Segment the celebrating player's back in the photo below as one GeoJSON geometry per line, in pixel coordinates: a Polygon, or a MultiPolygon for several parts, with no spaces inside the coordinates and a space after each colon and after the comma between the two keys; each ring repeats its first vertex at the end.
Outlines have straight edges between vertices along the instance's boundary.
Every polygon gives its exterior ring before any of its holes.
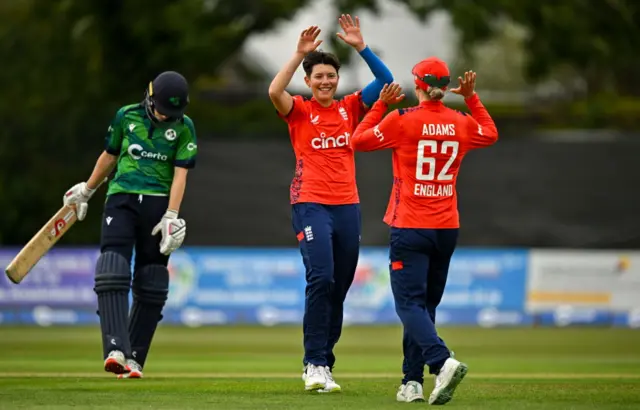
{"type": "MultiPolygon", "coordinates": [[[[458,173],[463,157],[471,150],[488,146],[496,142],[498,136],[496,127],[477,95],[473,94],[465,100],[471,112],[471,116],[446,107],[440,100],[427,100],[414,107],[393,111],[375,128],[365,131],[378,123],[386,108],[384,102],[379,100],[357,129],[352,141],[355,150],[364,151],[393,148],[393,163],[394,185],[384,221],[393,227],[422,228],[459,228],[456,186],[458,173]]],[[[422,66],[439,67],[438,60],[430,59],[421,62],[422,66]]],[[[469,72],[466,76],[476,76],[469,72]]],[[[442,92],[437,87],[435,93],[442,92]]]]}
{"type": "Polygon", "coordinates": [[[391,226],[390,243],[390,269],[391,285],[397,312],[404,326],[403,349],[404,353],[403,372],[405,376],[396,396],[402,402],[423,401],[424,366],[428,364],[430,373],[436,375],[435,386],[429,398],[429,404],[444,404],[450,400],[456,388],[467,372],[467,366],[451,357],[449,350],[435,330],[436,308],[443,297],[451,258],[455,250],[458,235],[459,221],[457,206],[456,181],[462,159],[468,151],[494,144],[498,137],[495,124],[475,93],[475,73],[467,72],[459,87],[451,91],[464,96],[472,116],[449,109],[441,102],[450,79],[448,67],[440,59],[430,58],[414,66],[415,89],[420,105],[411,108],[397,110],[391,113],[378,125],[389,103],[395,103],[403,98],[397,85],[385,86],[378,100],[354,132],[351,143],[355,150],[366,151],[392,148],[394,185],[384,221],[391,226]]]}

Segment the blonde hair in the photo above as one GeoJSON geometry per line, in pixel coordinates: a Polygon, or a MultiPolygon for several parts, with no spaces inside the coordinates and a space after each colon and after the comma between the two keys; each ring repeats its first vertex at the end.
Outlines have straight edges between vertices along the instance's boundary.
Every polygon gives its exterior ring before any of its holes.
{"type": "Polygon", "coordinates": [[[430,100],[436,101],[440,100],[444,97],[445,93],[444,89],[429,86],[426,92],[429,97],[430,100]]]}

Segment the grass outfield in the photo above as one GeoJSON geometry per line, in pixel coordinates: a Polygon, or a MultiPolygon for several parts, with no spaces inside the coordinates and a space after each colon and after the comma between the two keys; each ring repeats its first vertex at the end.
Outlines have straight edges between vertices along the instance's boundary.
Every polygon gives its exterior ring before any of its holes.
{"type": "MultiPolygon", "coordinates": [[[[163,326],[159,330],[148,360],[144,380],[119,380],[103,371],[98,326],[89,328],[62,328],[0,327],[0,409],[60,409],[64,408],[175,409],[388,409],[428,404],[395,403],[395,392],[401,377],[401,330],[397,327],[346,327],[336,353],[338,361],[334,374],[344,391],[340,394],[328,395],[304,392],[301,378],[301,333],[299,327],[215,327],[192,329],[163,326]]],[[[469,365],[469,374],[447,407],[457,409],[640,409],[640,330],[578,328],[564,329],[490,329],[445,327],[439,332],[459,358],[469,365]]],[[[432,382],[426,382],[428,395],[432,382]]]]}

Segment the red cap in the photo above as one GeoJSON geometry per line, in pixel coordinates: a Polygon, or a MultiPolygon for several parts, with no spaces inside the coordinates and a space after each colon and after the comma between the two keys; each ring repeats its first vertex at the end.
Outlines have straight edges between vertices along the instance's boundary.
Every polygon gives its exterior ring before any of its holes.
{"type": "Polygon", "coordinates": [[[426,91],[430,86],[439,88],[446,89],[450,81],[450,73],[447,64],[442,60],[436,57],[430,57],[423,60],[414,66],[412,72],[416,85],[420,88],[426,91]]]}

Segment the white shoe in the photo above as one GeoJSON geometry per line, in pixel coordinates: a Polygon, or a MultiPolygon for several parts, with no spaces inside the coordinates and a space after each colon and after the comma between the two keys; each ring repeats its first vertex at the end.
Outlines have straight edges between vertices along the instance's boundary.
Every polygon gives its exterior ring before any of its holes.
{"type": "Polygon", "coordinates": [[[126,368],[128,371],[128,373],[119,374],[117,377],[119,379],[139,379],[143,378],[142,368],[136,361],[132,359],[128,359],[127,362],[126,368]]]}
{"type": "Polygon", "coordinates": [[[326,370],[324,366],[316,366],[312,364],[308,364],[305,368],[302,378],[305,383],[305,390],[311,391],[314,390],[320,390],[325,389],[327,383],[327,379],[326,370]]]}
{"type": "Polygon", "coordinates": [[[396,397],[398,402],[424,402],[423,388],[421,384],[415,381],[410,381],[405,384],[401,385],[398,390],[396,397]]]}
{"type": "Polygon", "coordinates": [[[435,379],[435,387],[430,395],[429,400],[429,405],[440,405],[445,404],[451,400],[456,388],[466,375],[468,370],[467,365],[449,357],[445,362],[439,373],[435,379]]]}
{"type": "Polygon", "coordinates": [[[122,374],[127,372],[126,365],[127,365],[124,353],[117,350],[112,350],[108,355],[104,362],[104,367],[105,371],[110,372],[116,374],[122,374]]]}
{"type": "Polygon", "coordinates": [[[318,390],[319,393],[332,393],[341,392],[341,386],[335,382],[330,367],[326,366],[325,368],[326,382],[325,388],[318,390]]]}

